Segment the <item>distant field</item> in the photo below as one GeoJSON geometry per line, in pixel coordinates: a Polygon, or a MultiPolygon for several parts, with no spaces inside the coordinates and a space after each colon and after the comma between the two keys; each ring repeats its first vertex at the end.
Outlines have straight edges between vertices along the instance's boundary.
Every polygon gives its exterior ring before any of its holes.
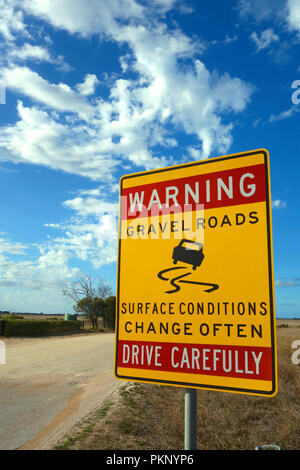
{"type": "Polygon", "coordinates": [[[300,318],[296,319],[291,319],[277,318],[276,321],[276,326],[279,326],[281,324],[287,324],[291,327],[300,327],[300,318]]]}
{"type": "MultiPolygon", "coordinates": [[[[63,320],[64,318],[64,314],[47,315],[45,314],[32,314],[16,313],[17,316],[22,317],[25,319],[30,320],[44,320],[56,318],[60,320],[63,320]]],[[[8,315],[3,313],[1,314],[0,315],[0,320],[2,316],[3,317],[7,316],[8,315]]]]}
{"type": "MultiPolygon", "coordinates": [[[[46,319],[44,320],[56,318],[59,319],[64,319],[64,314],[55,314],[51,315],[43,314],[27,314],[17,313],[18,316],[23,316],[24,318],[25,319],[32,320],[36,319],[41,320],[46,319]]],[[[298,319],[289,319],[277,318],[276,321],[276,325],[277,327],[283,324],[288,324],[290,328],[295,328],[299,327],[300,329],[300,318],[298,319]]],[[[85,317],[84,315],[78,315],[78,320],[83,321],[88,321],[85,317]]],[[[0,318],[8,314],[6,314],[2,313],[2,315],[0,312],[0,318]]]]}
{"type": "Polygon", "coordinates": [[[300,340],[300,318],[298,319],[276,319],[276,323],[277,329],[276,327],[277,336],[278,338],[283,337],[298,339],[300,340]],[[288,325],[288,327],[284,327],[283,325],[288,325]]]}

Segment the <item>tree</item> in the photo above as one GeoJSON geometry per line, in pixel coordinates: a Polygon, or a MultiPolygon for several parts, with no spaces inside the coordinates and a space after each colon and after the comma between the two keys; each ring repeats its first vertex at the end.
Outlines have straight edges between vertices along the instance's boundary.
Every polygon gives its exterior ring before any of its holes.
{"type": "Polygon", "coordinates": [[[115,319],[116,301],[116,297],[114,296],[109,296],[105,301],[104,309],[104,313],[103,317],[104,325],[106,328],[115,329],[115,319]]]}
{"type": "Polygon", "coordinates": [[[70,297],[75,303],[72,308],[78,313],[84,313],[88,319],[92,322],[93,329],[98,328],[98,318],[104,315],[105,300],[111,296],[112,291],[110,286],[105,281],[103,278],[97,278],[93,279],[88,274],[84,274],[79,277],[77,281],[71,282],[68,287],[63,290],[63,294],[70,297]]]}
{"type": "Polygon", "coordinates": [[[85,297],[78,301],[76,306],[74,308],[77,313],[84,313],[89,319],[92,323],[93,329],[98,329],[98,318],[103,317],[104,311],[105,301],[97,297],[93,299],[87,298],[89,297],[85,297]]]}

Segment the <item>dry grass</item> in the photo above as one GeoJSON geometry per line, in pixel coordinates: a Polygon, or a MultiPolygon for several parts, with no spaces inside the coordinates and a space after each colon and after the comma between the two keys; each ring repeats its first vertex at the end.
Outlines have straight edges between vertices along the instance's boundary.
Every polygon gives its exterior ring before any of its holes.
{"type": "MultiPolygon", "coordinates": [[[[288,328],[277,329],[278,337],[278,362],[279,392],[274,398],[259,397],[201,390],[197,391],[198,405],[197,420],[198,424],[197,449],[254,449],[255,445],[272,444],[278,445],[283,449],[300,449],[300,365],[296,366],[291,361],[291,343],[293,339],[300,339],[300,329],[293,328],[293,336],[288,328]]],[[[60,448],[70,449],[129,450],[133,449],[144,450],[184,449],[184,389],[157,385],[130,383],[122,387],[117,402],[104,405],[105,413],[100,410],[77,428],[75,433],[62,443],[60,448]]]]}

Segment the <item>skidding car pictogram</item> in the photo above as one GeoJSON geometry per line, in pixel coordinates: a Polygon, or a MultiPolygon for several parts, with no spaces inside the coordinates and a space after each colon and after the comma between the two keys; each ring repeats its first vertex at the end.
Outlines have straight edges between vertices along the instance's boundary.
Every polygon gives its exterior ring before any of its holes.
{"type": "Polygon", "coordinates": [[[179,261],[189,264],[193,265],[193,270],[200,266],[204,258],[203,249],[203,245],[200,243],[192,241],[186,239],[182,239],[178,246],[175,247],[173,251],[173,261],[175,265],[179,261]]]}

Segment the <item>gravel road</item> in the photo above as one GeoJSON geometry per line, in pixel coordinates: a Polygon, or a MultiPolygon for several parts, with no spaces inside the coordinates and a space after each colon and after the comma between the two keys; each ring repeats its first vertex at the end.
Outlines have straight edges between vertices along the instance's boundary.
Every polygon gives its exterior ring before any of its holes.
{"type": "Polygon", "coordinates": [[[122,382],[116,380],[113,375],[114,345],[114,334],[87,334],[60,337],[20,339],[5,339],[6,351],[6,364],[0,364],[0,401],[1,405],[0,422],[0,450],[25,449],[49,449],[79,421],[96,408],[119,388],[122,382]]]}

